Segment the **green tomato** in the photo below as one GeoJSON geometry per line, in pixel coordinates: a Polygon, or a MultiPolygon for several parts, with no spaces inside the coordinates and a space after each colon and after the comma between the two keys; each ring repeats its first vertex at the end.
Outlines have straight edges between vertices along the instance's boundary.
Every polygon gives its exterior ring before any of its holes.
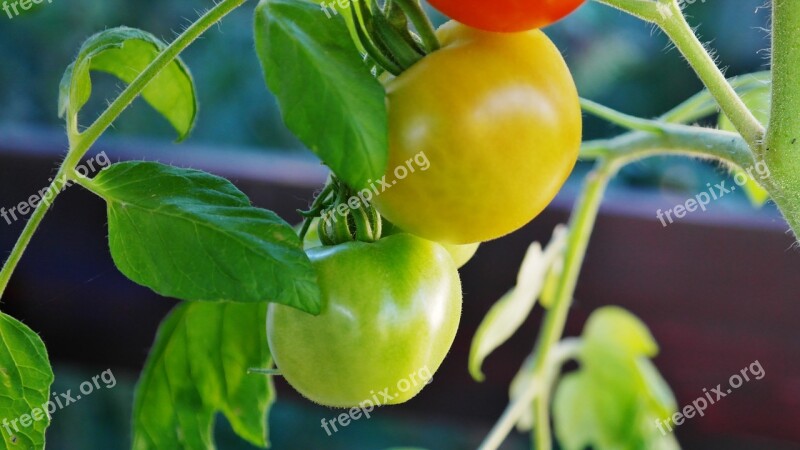
{"type": "Polygon", "coordinates": [[[277,367],[290,385],[307,398],[322,405],[340,407],[403,403],[416,395],[437,370],[452,345],[460,319],[462,298],[460,279],[451,257],[440,245],[408,234],[398,234],[373,243],[355,242],[309,249],[308,254],[317,273],[322,295],[321,314],[314,316],[283,305],[271,304],[268,311],[267,330],[269,346],[277,367]]]}
{"type": "MultiPolygon", "coordinates": [[[[457,244],[452,244],[438,243],[448,251],[456,266],[459,269],[472,259],[476,253],[481,243],[465,244],[461,245],[457,244]]],[[[383,223],[383,235],[384,237],[398,234],[406,232],[384,218],[383,223]]]]}

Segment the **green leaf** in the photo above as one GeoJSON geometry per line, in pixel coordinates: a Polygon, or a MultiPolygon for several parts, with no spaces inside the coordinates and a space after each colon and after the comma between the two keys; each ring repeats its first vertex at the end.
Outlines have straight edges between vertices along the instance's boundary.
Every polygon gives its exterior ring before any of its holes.
{"type": "Polygon", "coordinates": [[[109,239],[112,256],[117,267],[131,280],[148,287],[160,294],[185,300],[259,302],[274,301],[315,314],[319,313],[320,295],[315,273],[298,237],[290,225],[272,212],[251,206],[248,198],[227,180],[204,172],[147,162],[127,162],[113,165],[100,173],[95,179],[82,182],[91,190],[105,199],[108,205],[109,239]]]}
{"type": "Polygon", "coordinates": [[[634,357],[641,356],[654,357],[658,352],[658,346],[646,325],[631,313],[621,308],[612,306],[600,308],[591,315],[584,329],[583,335],[585,342],[583,349],[590,353],[594,347],[610,349],[625,356],[634,357]]]}
{"type": "Polygon", "coordinates": [[[517,285],[494,304],[481,323],[472,341],[469,359],[469,369],[472,376],[476,381],[483,381],[485,377],[481,369],[483,362],[487,356],[514,335],[530,314],[544,286],[546,276],[556,260],[563,252],[565,248],[568,234],[565,227],[558,227],[554,232],[550,243],[544,252],[538,242],[533,243],[528,250],[519,271],[517,279],[517,285]]]}
{"type": "MultiPolygon", "coordinates": [[[[534,360],[533,355],[529,355],[523,363],[521,367],[513,379],[509,387],[509,398],[511,404],[522,396],[533,381],[534,369],[534,360]]],[[[527,408],[520,416],[516,424],[517,431],[522,433],[530,431],[533,427],[535,421],[533,404],[531,402],[531,407],[527,408]]]]}
{"type": "Polygon", "coordinates": [[[677,408],[676,401],[668,386],[650,360],[658,351],[657,345],[646,326],[629,312],[617,307],[606,307],[598,310],[591,316],[584,329],[579,355],[580,369],[564,378],[557,387],[553,404],[556,434],[563,447],[568,450],[590,447],[600,450],[611,449],[673,449],[678,447],[673,436],[663,436],[656,425],[656,418],[670,416],[677,408]]]}
{"type": "Polygon", "coordinates": [[[342,15],[327,17],[317,4],[298,0],[262,0],[256,9],[255,26],[256,48],[263,67],[267,84],[278,100],[283,119],[289,128],[342,179],[353,188],[365,188],[370,180],[378,180],[383,174],[387,164],[388,142],[388,122],[384,89],[364,62],[351,38],[342,15]]]}
{"type": "Polygon", "coordinates": [[[270,377],[247,373],[249,368],[271,366],[271,359],[266,339],[266,304],[208,303],[182,303],[162,323],[136,390],[133,415],[133,446],[134,450],[166,449],[203,450],[215,448],[212,431],[215,413],[223,413],[239,436],[257,446],[264,447],[268,445],[266,416],[275,396],[270,377]]]}
{"type": "MultiPolygon", "coordinates": [[[[77,124],[79,111],[90,98],[92,88],[90,71],[100,71],[110,74],[129,84],[166,48],[166,44],[151,34],[141,30],[124,27],[119,27],[100,32],[92,36],[83,44],[75,61],[68,67],[61,80],[59,102],[59,115],[67,118],[69,123],[77,124]]],[[[180,140],[186,138],[193,127],[198,107],[196,98],[194,82],[188,69],[180,59],[176,59],[155,77],[142,92],[143,99],[168,120],[178,133],[180,140]]]]}
{"type": "Polygon", "coordinates": [[[579,373],[572,373],[564,377],[559,384],[553,397],[554,425],[556,435],[561,446],[566,450],[584,450],[596,441],[601,432],[599,428],[599,424],[594,415],[591,403],[587,399],[586,394],[591,392],[591,386],[587,387],[587,377],[579,373]]]}
{"type": "MultiPolygon", "coordinates": [[[[45,431],[51,421],[47,415],[50,390],[54,377],[49,361],[45,345],[37,334],[22,323],[10,316],[0,313],[0,419],[5,419],[0,427],[1,442],[4,449],[45,449],[45,431]]],[[[49,408],[50,412],[55,412],[55,404],[49,408]]]]}

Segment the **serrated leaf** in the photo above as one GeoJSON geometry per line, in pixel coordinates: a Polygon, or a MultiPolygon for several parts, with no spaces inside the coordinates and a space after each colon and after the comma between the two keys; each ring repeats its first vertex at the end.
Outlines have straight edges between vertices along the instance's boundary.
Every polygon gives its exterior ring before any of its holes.
{"type": "Polygon", "coordinates": [[[84,182],[90,189],[105,199],[108,205],[109,241],[112,256],[116,265],[128,278],[165,296],[186,300],[250,302],[277,302],[315,314],[319,313],[320,295],[315,273],[298,237],[292,227],[272,212],[251,206],[247,197],[227,180],[204,172],[147,162],[127,162],[113,165],[99,173],[95,179],[84,182]]]}
{"type": "Polygon", "coordinates": [[[239,436],[256,446],[264,447],[268,446],[266,417],[274,396],[270,377],[258,374],[247,374],[250,367],[270,367],[271,360],[266,339],[266,304],[206,303],[182,303],[162,323],[136,390],[133,418],[133,449],[138,450],[160,450],[164,449],[207,450],[215,448],[212,431],[216,412],[223,413],[239,436]]]}
{"type": "Polygon", "coordinates": [[[472,341],[469,359],[469,369],[473,378],[478,381],[483,381],[485,377],[482,372],[481,367],[485,358],[512,336],[524,322],[530,314],[545,283],[545,278],[551,266],[565,248],[568,234],[565,227],[558,227],[554,232],[550,243],[544,252],[538,242],[533,243],[529,248],[520,268],[517,279],[517,285],[494,304],[481,323],[472,341]]]}
{"type": "MultiPolygon", "coordinates": [[[[108,73],[129,84],[166,48],[166,44],[151,34],[141,30],[125,27],[118,27],[100,32],[87,39],[81,48],[76,59],[65,71],[60,84],[59,107],[59,115],[66,118],[71,123],[77,124],[79,112],[91,96],[92,87],[90,71],[99,71],[108,73]]],[[[197,111],[197,105],[194,82],[188,69],[180,59],[176,58],[173,63],[164,68],[144,89],[141,94],[144,100],[169,121],[178,133],[180,140],[186,138],[193,127],[197,111]]]]}
{"type": "Polygon", "coordinates": [[[45,345],[37,334],[21,322],[5,314],[0,312],[0,420],[4,421],[0,429],[2,449],[45,449],[45,430],[51,424],[47,413],[50,390],[54,377],[49,361],[45,345]]]}
{"type": "Polygon", "coordinates": [[[370,71],[353,42],[343,18],[339,14],[328,19],[318,4],[297,0],[262,0],[256,9],[255,22],[256,49],[263,68],[267,84],[278,100],[284,122],[336,175],[354,188],[366,187],[369,181],[380,179],[387,165],[388,143],[388,121],[384,89],[370,71]]]}

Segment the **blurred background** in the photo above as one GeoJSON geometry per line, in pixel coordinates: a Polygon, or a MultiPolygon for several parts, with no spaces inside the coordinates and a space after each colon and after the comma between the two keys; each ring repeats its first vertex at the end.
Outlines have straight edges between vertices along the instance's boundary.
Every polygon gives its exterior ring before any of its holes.
{"type": "MultiPolygon", "coordinates": [[[[586,317],[600,305],[623,305],[645,320],[663,348],[656,362],[675,391],[682,406],[758,359],[767,373],[676,431],[685,449],[800,449],[800,344],[796,338],[800,258],[774,205],[755,210],[740,190],[665,229],[656,217],[656,210],[671,208],[729,176],[717,166],[681,158],[654,158],[626,168],[612,186],[602,212],[579,287],[567,334],[578,334],[586,317]]],[[[56,372],[55,392],[63,392],[110,368],[119,383],[57,413],[48,434],[48,449],[127,449],[132,390],[161,318],[175,304],[125,280],[113,267],[107,248],[103,202],[76,188],[62,196],[26,254],[4,299],[3,309],[42,334],[56,372]]],[[[197,83],[201,107],[196,129],[186,142],[174,146],[172,130],[140,100],[135,103],[96,146],[113,160],[144,159],[204,169],[230,178],[260,206],[275,210],[290,222],[300,220],[293,210],[307,206],[314,190],[323,184],[326,172],[282,124],[275,100],[266,89],[252,45],[252,1],[204,36],[183,55],[197,83]]],[[[470,339],[485,312],[513,283],[527,243],[548,240],[554,225],[565,221],[588,166],[581,165],[548,211],[518,234],[485,245],[464,269],[465,305],[462,325],[453,350],[431,386],[409,404],[382,410],[368,421],[359,421],[329,438],[319,424],[337,412],[309,405],[278,379],[279,400],[270,416],[272,444],[275,449],[377,449],[403,445],[448,450],[475,448],[505,407],[508,384],[535,340],[539,315],[485,363],[487,382],[476,384],[466,371],[470,339]]],[[[57,114],[58,82],[85,38],[100,30],[120,25],[142,28],[168,41],[211,2],[178,0],[54,0],[12,20],[0,12],[0,206],[11,207],[46,185],[67,145],[57,114]]],[[[634,115],[653,118],[700,90],[702,85],[661,33],[615,10],[593,3],[546,31],[564,52],[582,96],[634,115]]],[[[686,5],[690,21],[713,47],[728,76],[767,69],[769,11],[762,0],[707,0],[686,5]]],[[[109,76],[95,75],[95,93],[81,120],[86,125],[123,86],[109,76]]],[[[613,136],[622,130],[587,116],[584,133],[586,140],[613,136]]],[[[7,254],[23,225],[0,222],[0,253],[7,254]]],[[[216,426],[220,449],[249,448],[233,436],[223,419],[216,426]]],[[[504,448],[527,449],[528,437],[514,434],[504,448]]]]}

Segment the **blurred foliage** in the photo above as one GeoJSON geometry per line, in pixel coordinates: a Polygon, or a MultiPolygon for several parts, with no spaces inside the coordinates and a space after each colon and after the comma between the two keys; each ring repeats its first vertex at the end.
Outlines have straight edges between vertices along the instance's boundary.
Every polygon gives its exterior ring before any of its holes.
{"type": "MultiPolygon", "coordinates": [[[[0,124],[27,124],[61,126],[56,113],[57,85],[65,67],[69,64],[83,40],[98,30],[122,24],[147,30],[166,40],[171,40],[177,31],[194,19],[199,11],[210,6],[210,1],[158,0],[54,0],[13,19],[0,14],[0,124]]],[[[702,88],[700,82],[661,32],[618,11],[592,2],[580,9],[576,15],[546,30],[563,51],[583,96],[633,115],[656,117],[702,88]]],[[[282,124],[275,100],[266,89],[252,43],[252,12],[256,2],[251,2],[235,12],[183,55],[196,80],[201,106],[197,127],[189,142],[295,151],[303,147],[282,124]]],[[[704,41],[710,41],[730,76],[762,69],[767,65],[769,11],[762,0],[738,0],[733,4],[719,0],[692,3],[685,8],[691,23],[697,26],[704,41]]],[[[620,180],[629,184],[693,192],[726,175],[714,167],[683,159],[657,158],[625,169],[620,180]]],[[[139,100],[111,129],[112,134],[173,139],[169,128],[139,100]]],[[[99,113],[107,98],[122,89],[116,81],[97,75],[98,94],[88,107],[88,119],[99,113]]],[[[622,131],[599,120],[587,116],[584,135],[586,139],[610,136],[622,131]]],[[[444,18],[434,13],[434,19],[441,23],[444,18]]]]}
{"type": "MultiPolygon", "coordinates": [[[[422,450],[426,448],[441,450],[456,450],[475,447],[488,429],[482,425],[465,432],[463,423],[428,417],[420,418],[391,409],[381,410],[381,414],[353,422],[329,437],[320,425],[321,417],[330,419],[343,411],[313,405],[308,402],[291,402],[284,398],[273,406],[270,415],[270,433],[271,449],[375,450],[400,445],[421,447],[397,448],[392,450],[422,450]]],[[[47,450],[126,450],[130,448],[131,410],[136,375],[112,368],[117,384],[110,388],[100,388],[78,402],[56,412],[47,433],[47,450]]],[[[107,367],[58,366],[54,368],[57,377],[51,391],[57,393],[77,392],[81,383],[102,372],[107,367]]],[[[237,437],[224,417],[218,413],[214,428],[217,448],[225,450],[253,450],[257,448],[237,437]]],[[[509,450],[527,449],[527,437],[518,435],[510,437],[505,448],[509,450]]]]}

